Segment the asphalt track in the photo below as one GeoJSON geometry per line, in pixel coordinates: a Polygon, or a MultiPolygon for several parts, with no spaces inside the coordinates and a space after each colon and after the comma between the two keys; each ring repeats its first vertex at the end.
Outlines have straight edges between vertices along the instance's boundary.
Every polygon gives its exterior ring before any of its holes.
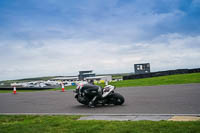
{"type": "Polygon", "coordinates": [[[200,84],[183,84],[181,85],[171,85],[157,86],[135,87],[131,87],[117,88],[116,91],[120,93],[125,97],[125,101],[124,105],[120,106],[101,106],[94,108],[90,108],[77,102],[73,94],[72,89],[64,92],[58,91],[52,91],[30,92],[21,92],[16,94],[8,93],[0,93],[0,113],[62,113],[77,114],[75,113],[82,114],[200,114],[200,84]]]}

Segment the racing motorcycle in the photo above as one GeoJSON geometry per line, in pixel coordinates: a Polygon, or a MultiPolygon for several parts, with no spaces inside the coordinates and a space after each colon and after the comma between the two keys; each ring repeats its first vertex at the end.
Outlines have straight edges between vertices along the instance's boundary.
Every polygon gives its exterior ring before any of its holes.
{"type": "Polygon", "coordinates": [[[78,85],[76,89],[74,91],[75,97],[79,103],[86,105],[89,105],[89,102],[96,96],[98,96],[99,97],[95,100],[94,105],[95,106],[99,104],[103,105],[108,104],[106,105],[112,104],[117,105],[121,105],[123,104],[125,100],[123,96],[121,94],[114,92],[115,88],[114,86],[110,85],[108,85],[103,88],[99,86],[90,84],[81,84],[83,85],[78,85]]]}

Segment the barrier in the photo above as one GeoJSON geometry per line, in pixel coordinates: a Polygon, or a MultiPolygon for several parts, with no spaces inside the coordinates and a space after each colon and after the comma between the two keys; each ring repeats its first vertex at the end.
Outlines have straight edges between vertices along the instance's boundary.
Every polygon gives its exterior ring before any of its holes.
{"type": "Polygon", "coordinates": [[[153,77],[164,76],[171,75],[180,74],[195,73],[200,72],[200,68],[196,68],[194,69],[180,69],[174,70],[162,71],[154,72],[143,74],[136,74],[125,76],[123,76],[123,80],[136,79],[146,78],[153,77]]]}
{"type": "Polygon", "coordinates": [[[61,83],[62,87],[62,92],[64,92],[64,85],[65,84],[61,83]]]}
{"type": "Polygon", "coordinates": [[[105,85],[107,86],[108,85],[108,81],[105,81],[105,85]]]}
{"type": "Polygon", "coordinates": [[[14,86],[13,89],[13,94],[16,94],[16,86],[14,86]]]}

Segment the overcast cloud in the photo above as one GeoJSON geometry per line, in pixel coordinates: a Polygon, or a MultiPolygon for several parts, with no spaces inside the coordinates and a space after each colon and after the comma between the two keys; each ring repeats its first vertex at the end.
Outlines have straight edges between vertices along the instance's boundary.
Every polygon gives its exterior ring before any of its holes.
{"type": "Polygon", "coordinates": [[[106,0],[67,0],[45,0],[41,1],[37,0],[22,0],[18,1],[10,0],[0,1],[0,80],[15,79],[30,77],[62,75],[77,75],[79,70],[86,70],[90,69],[97,73],[114,73],[133,72],[133,65],[137,63],[143,63],[147,62],[151,63],[151,70],[155,71],[186,68],[195,68],[200,67],[200,25],[200,0],[106,0]]]}

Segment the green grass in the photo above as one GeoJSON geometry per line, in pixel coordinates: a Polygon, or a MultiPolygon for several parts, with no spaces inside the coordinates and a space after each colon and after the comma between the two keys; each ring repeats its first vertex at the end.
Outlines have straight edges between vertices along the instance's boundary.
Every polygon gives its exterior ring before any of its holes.
{"type": "MultiPolygon", "coordinates": [[[[45,91],[59,91],[60,90],[61,91],[62,90],[61,87],[60,88],[56,88],[44,90],[17,90],[17,94],[19,92],[32,92],[45,91]]],[[[65,90],[75,89],[77,87],[75,86],[65,86],[65,90]]],[[[14,91],[10,90],[0,90],[0,93],[11,93],[14,91]]]]}
{"type": "MultiPolygon", "coordinates": [[[[35,92],[40,90],[17,90],[17,92],[35,92]]],[[[13,93],[13,91],[11,90],[0,90],[0,93],[13,93]]]]}
{"type": "MultiPolygon", "coordinates": [[[[143,86],[150,86],[163,85],[180,84],[196,83],[200,83],[200,73],[193,73],[191,74],[180,74],[176,75],[164,76],[149,78],[139,79],[129,80],[125,80],[116,82],[108,83],[117,87],[126,87],[143,86]]],[[[103,86],[105,85],[101,84],[99,85],[103,86]]]]}
{"type": "MultiPolygon", "coordinates": [[[[190,74],[182,74],[176,75],[164,76],[149,78],[140,79],[130,80],[126,80],[115,82],[114,82],[108,83],[117,87],[126,87],[143,86],[150,86],[163,85],[180,84],[196,83],[200,83],[200,73],[194,73],[190,74]]],[[[61,88],[53,88],[55,89],[43,90],[17,90],[17,92],[26,92],[43,91],[54,91],[61,90],[61,88]]],[[[69,86],[65,87],[65,90],[74,89],[77,87],[75,86],[69,86]]],[[[12,93],[12,91],[6,90],[0,90],[0,93],[12,93]]],[[[98,84],[96,85],[101,85],[103,87],[106,85],[102,84],[98,84]]]]}
{"type": "Polygon", "coordinates": [[[80,121],[76,120],[81,116],[47,116],[25,115],[18,115],[12,116],[4,115],[0,115],[0,133],[46,133],[44,132],[53,133],[63,133],[61,132],[70,133],[159,133],[199,133],[200,131],[200,121],[188,122],[182,122],[162,121],[157,122],[149,121],[101,121],[93,120],[87,121],[89,120],[80,121]]]}
{"type": "MultiPolygon", "coordinates": [[[[69,90],[74,89],[77,87],[75,86],[65,86],[65,90],[69,90]]],[[[61,87],[60,88],[48,89],[51,91],[62,90],[61,87]]]]}

